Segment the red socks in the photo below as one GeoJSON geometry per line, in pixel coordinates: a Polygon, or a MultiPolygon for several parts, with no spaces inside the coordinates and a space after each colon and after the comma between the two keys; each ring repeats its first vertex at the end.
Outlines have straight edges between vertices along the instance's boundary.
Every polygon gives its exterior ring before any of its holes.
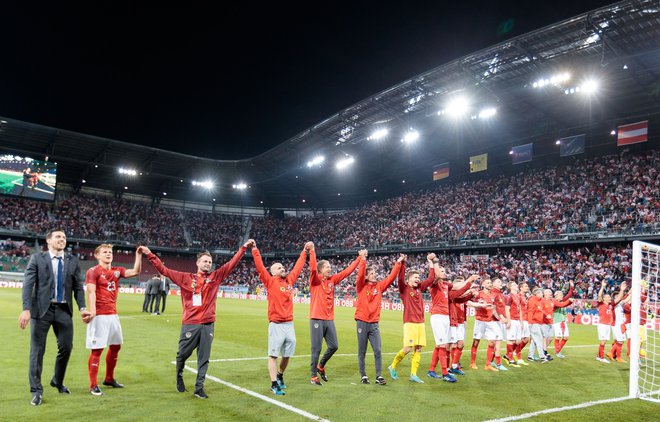
{"type": "Polygon", "coordinates": [[[105,381],[110,381],[114,380],[114,370],[116,366],[118,357],[118,353],[121,348],[121,345],[110,345],[108,351],[106,355],[106,374],[105,381]]]}
{"type": "Polygon", "coordinates": [[[100,357],[104,349],[92,349],[88,361],[88,369],[90,385],[90,389],[91,389],[98,385],[97,377],[99,369],[100,357]]]}
{"type": "Polygon", "coordinates": [[[604,351],[605,345],[601,344],[599,346],[598,357],[602,359],[603,357],[604,359],[604,351]]]}
{"type": "Polygon", "coordinates": [[[491,365],[494,355],[494,345],[489,345],[487,351],[486,361],[486,365],[491,365]]]}
{"type": "Polygon", "coordinates": [[[431,362],[430,364],[429,371],[435,371],[438,362],[440,358],[440,347],[436,346],[433,351],[432,356],[431,362]]]}
{"type": "Polygon", "coordinates": [[[476,358],[478,346],[474,346],[474,344],[471,349],[471,364],[475,364],[476,362],[476,358]]]}
{"type": "Polygon", "coordinates": [[[439,358],[443,375],[447,375],[448,373],[447,360],[447,350],[443,347],[436,348],[437,351],[438,349],[439,354],[439,358]]]}
{"type": "Polygon", "coordinates": [[[452,365],[459,365],[460,359],[462,354],[463,348],[455,348],[453,351],[453,358],[452,365]]]}

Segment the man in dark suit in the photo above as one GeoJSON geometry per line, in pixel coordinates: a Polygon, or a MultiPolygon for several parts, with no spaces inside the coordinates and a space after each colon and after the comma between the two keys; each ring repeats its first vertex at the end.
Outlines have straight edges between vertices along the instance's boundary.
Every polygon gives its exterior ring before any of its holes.
{"type": "Polygon", "coordinates": [[[159,305],[159,301],[158,299],[162,300],[162,308],[159,312],[164,313],[165,309],[167,296],[170,290],[170,280],[165,277],[166,276],[161,275],[159,279],[159,296],[156,302],[156,311],[158,311],[159,305]]]}
{"type": "Polygon", "coordinates": [[[74,296],[84,322],[88,324],[92,315],[85,309],[85,297],[78,259],[70,254],[65,253],[66,235],[62,229],[52,229],[47,233],[46,240],[49,251],[33,254],[26,269],[22,293],[22,312],[19,317],[19,325],[23,330],[30,322],[31,334],[29,365],[29,380],[32,397],[31,404],[36,406],[42,404],[43,388],[41,377],[48,332],[52,326],[57,338],[58,351],[55,363],[55,372],[49,384],[61,393],[70,394],[69,390],[63,383],[73,344],[73,299],[74,296]]]}
{"type": "Polygon", "coordinates": [[[154,274],[152,278],[151,278],[145,282],[145,297],[143,305],[143,312],[152,313],[153,306],[153,302],[155,297],[153,294],[153,288],[155,284],[155,280],[160,276],[158,274],[154,274]]]}

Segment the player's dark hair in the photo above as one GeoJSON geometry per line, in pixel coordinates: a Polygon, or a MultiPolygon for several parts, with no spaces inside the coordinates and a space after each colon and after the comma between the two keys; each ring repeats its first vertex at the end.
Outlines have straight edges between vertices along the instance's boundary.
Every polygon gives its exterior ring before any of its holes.
{"type": "Polygon", "coordinates": [[[58,227],[57,227],[49,230],[46,235],[46,239],[50,239],[55,232],[61,232],[66,234],[64,230],[58,227]]]}

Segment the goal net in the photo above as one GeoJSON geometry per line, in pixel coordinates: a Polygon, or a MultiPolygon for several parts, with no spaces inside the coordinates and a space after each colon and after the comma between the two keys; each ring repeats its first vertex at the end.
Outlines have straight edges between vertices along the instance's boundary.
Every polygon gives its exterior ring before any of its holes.
{"type": "Polygon", "coordinates": [[[631,324],[629,332],[630,338],[630,376],[629,393],[631,397],[635,397],[660,403],[660,320],[657,316],[660,309],[658,298],[660,287],[659,277],[660,265],[660,246],[635,240],[633,247],[632,285],[631,296],[631,324]]]}

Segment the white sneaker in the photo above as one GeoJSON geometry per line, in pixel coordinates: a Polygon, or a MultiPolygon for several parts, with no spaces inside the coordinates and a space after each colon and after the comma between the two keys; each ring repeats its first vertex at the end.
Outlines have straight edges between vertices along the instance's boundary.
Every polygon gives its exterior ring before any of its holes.
{"type": "Polygon", "coordinates": [[[605,358],[603,358],[597,357],[596,360],[602,363],[610,364],[609,363],[611,362],[605,358]]]}

